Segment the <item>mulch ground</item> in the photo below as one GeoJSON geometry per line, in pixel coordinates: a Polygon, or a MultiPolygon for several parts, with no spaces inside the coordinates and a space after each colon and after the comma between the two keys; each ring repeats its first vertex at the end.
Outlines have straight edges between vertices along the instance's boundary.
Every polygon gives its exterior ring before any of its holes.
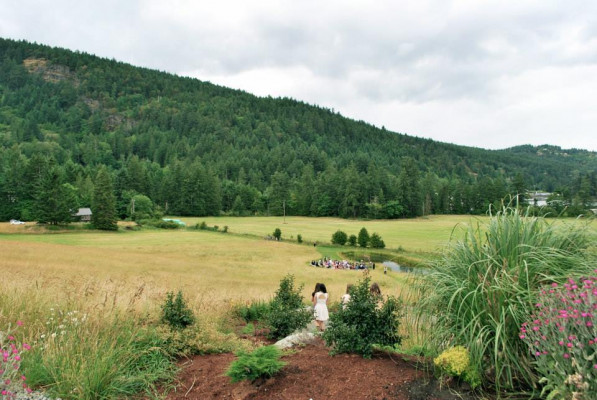
{"type": "Polygon", "coordinates": [[[167,400],[184,399],[211,399],[258,400],[268,399],[291,400],[347,399],[408,400],[438,400],[475,399],[472,395],[465,393],[458,394],[447,388],[441,388],[437,381],[423,370],[416,368],[416,363],[405,358],[380,352],[373,355],[372,359],[364,359],[360,356],[343,354],[331,356],[323,341],[319,340],[314,344],[296,349],[294,353],[282,358],[287,364],[278,374],[271,378],[254,382],[231,383],[229,378],[223,374],[235,358],[234,354],[225,354],[198,356],[181,362],[182,369],[175,389],[167,395],[167,400]]]}

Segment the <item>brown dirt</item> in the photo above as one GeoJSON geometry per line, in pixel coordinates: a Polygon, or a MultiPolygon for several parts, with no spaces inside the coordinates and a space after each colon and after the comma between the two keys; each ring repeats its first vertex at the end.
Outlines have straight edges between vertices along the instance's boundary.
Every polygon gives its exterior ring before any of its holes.
{"type": "Polygon", "coordinates": [[[182,369],[175,389],[168,394],[167,400],[184,399],[208,399],[257,400],[272,399],[285,400],[310,399],[315,400],[324,399],[433,400],[474,399],[470,394],[457,394],[446,388],[440,388],[438,383],[424,371],[416,368],[414,362],[399,356],[376,352],[371,359],[364,359],[357,355],[342,354],[333,356],[329,355],[329,350],[320,339],[315,344],[297,349],[294,353],[282,358],[287,364],[278,374],[271,378],[254,382],[243,382],[232,384],[224,372],[235,358],[234,354],[227,354],[199,356],[181,362],[182,369]]]}

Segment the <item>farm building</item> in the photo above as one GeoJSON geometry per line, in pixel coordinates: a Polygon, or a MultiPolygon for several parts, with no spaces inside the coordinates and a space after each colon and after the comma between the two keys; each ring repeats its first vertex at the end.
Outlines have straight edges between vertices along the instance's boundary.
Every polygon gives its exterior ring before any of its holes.
{"type": "Polygon", "coordinates": [[[76,214],[73,214],[73,219],[77,220],[84,222],[88,222],[92,220],[91,219],[92,212],[90,208],[79,208],[76,214]]]}

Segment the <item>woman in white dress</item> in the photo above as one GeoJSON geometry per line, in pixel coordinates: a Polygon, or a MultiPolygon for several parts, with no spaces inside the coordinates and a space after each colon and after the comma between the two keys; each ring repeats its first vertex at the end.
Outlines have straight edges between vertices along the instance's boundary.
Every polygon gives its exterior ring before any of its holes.
{"type": "Polygon", "coordinates": [[[353,284],[348,283],[350,284],[347,284],[346,292],[341,298],[342,309],[346,309],[346,307],[351,298],[350,291],[353,285],[353,284]]]}
{"type": "Polygon", "coordinates": [[[314,291],[312,297],[312,301],[314,308],[314,313],[316,324],[320,331],[324,330],[326,321],[329,319],[329,315],[327,305],[328,299],[328,295],[326,287],[323,283],[317,283],[314,291]]]}

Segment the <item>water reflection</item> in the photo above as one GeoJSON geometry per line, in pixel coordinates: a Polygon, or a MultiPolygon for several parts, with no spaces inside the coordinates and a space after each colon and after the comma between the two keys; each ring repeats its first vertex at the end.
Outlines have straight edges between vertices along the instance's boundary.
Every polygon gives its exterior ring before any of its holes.
{"type": "Polygon", "coordinates": [[[395,262],[391,261],[385,261],[381,264],[388,267],[391,270],[397,272],[402,272],[418,274],[424,274],[429,272],[427,268],[415,268],[406,266],[402,266],[395,262]]]}

